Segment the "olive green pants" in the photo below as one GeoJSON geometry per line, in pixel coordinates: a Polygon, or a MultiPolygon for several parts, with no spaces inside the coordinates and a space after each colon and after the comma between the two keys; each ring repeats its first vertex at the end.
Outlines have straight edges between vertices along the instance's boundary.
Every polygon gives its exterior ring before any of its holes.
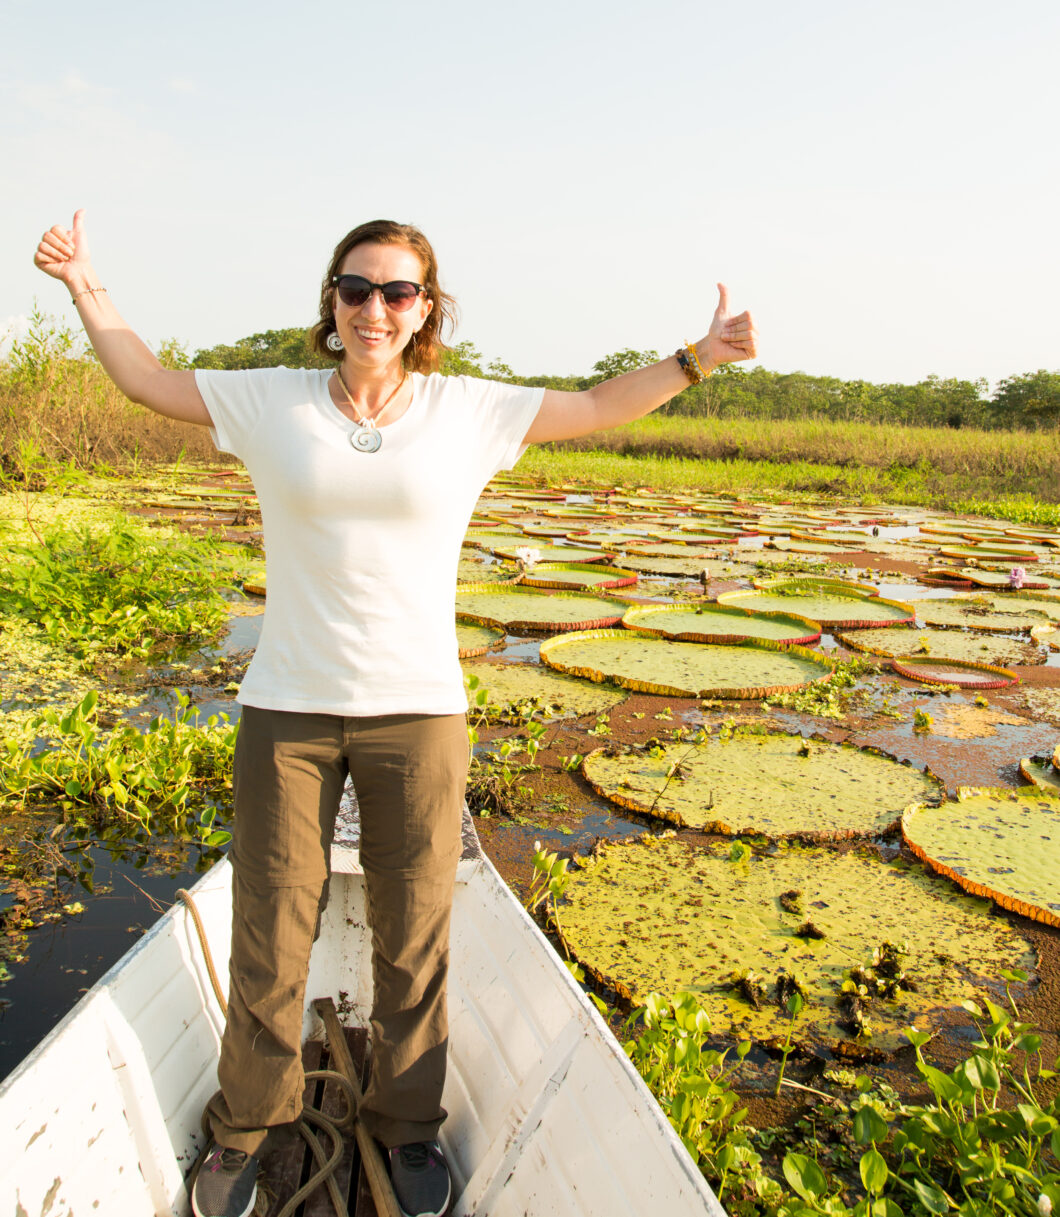
{"type": "Polygon", "coordinates": [[[219,1063],[220,1090],[207,1109],[217,1143],[253,1153],[261,1150],[271,1130],[298,1120],[302,1105],[301,1029],[310,953],[327,899],[330,849],[338,807],[347,772],[352,776],[361,815],[361,855],[371,933],[374,989],[371,1019],[372,1071],[360,1116],[369,1130],[387,1146],[433,1139],[446,1114],[441,1105],[448,1036],[446,1001],[450,917],[468,759],[468,743],[464,716],[397,715],[349,718],[244,707],[236,751],[234,831],[229,855],[233,866],[233,921],[228,1014],[219,1063]]]}

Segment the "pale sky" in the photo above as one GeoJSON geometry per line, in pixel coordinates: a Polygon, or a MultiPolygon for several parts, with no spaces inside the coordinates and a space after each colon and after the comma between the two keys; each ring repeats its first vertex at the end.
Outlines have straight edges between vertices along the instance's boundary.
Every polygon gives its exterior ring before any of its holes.
{"type": "Polygon", "coordinates": [[[436,246],[443,285],[461,303],[460,339],[523,373],[586,373],[602,355],[628,346],[668,352],[706,332],[722,279],[736,309],[751,307],[761,333],[760,362],[767,368],[881,381],[915,381],[929,374],[991,380],[1043,367],[1060,370],[1060,137],[1060,6],[1053,0],[842,3],[543,0],[517,7],[486,0],[404,4],[229,2],[72,4],[5,0],[1,52],[0,328],[40,306],[75,323],[64,290],[30,263],[41,232],[83,205],[97,270],[123,315],[151,343],[173,336],[193,350],[271,328],[313,323],[321,276],[335,242],[353,225],[378,216],[417,223],[436,246]]]}

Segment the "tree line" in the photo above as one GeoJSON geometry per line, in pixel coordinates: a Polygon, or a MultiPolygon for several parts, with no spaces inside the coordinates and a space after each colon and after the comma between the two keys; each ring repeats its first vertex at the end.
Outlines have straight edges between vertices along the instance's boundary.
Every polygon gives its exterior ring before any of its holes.
{"type": "MultiPolygon", "coordinates": [[[[700,385],[690,386],[662,408],[664,412],[706,419],[745,417],[767,420],[810,418],[847,422],[872,422],[933,427],[1034,430],[1060,427],[1060,372],[1042,369],[1006,377],[990,394],[988,381],[929,376],[916,384],[876,383],[796,372],[774,372],[758,366],[724,365],[700,385]]],[[[625,349],[602,357],[586,376],[519,376],[498,359],[487,363],[472,343],[464,341],[446,350],[441,369],[444,374],[487,377],[519,384],[575,391],[588,388],[602,380],[658,360],[657,351],[625,349]]],[[[195,368],[237,369],[285,365],[291,367],[332,366],[308,346],[308,330],[297,327],[267,331],[196,352],[188,364],[195,368]]]]}

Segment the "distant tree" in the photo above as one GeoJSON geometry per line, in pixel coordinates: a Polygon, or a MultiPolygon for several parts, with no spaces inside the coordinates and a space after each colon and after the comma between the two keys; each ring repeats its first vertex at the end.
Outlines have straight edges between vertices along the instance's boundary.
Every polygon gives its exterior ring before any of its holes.
{"type": "Polygon", "coordinates": [[[503,381],[516,381],[515,374],[511,368],[499,359],[495,358],[488,365],[486,370],[487,374],[491,379],[503,381]]]}
{"type": "Polygon", "coordinates": [[[162,340],[157,352],[157,358],[164,368],[172,370],[186,370],[192,368],[192,361],[187,352],[185,344],[174,338],[162,340]]]}
{"type": "Polygon", "coordinates": [[[600,380],[608,379],[659,361],[658,351],[652,350],[637,351],[632,349],[625,349],[606,356],[596,362],[593,366],[593,371],[600,380]]]}
{"type": "Polygon", "coordinates": [[[443,350],[439,370],[444,375],[465,375],[482,378],[484,374],[481,364],[482,356],[476,347],[469,341],[465,341],[443,350]]]}
{"type": "Polygon", "coordinates": [[[1040,369],[1035,372],[1014,375],[1000,381],[992,399],[993,411],[998,421],[1005,427],[1026,427],[1031,428],[1060,425],[1060,373],[1040,369]]]}
{"type": "Polygon", "coordinates": [[[229,370],[283,366],[292,367],[313,367],[322,368],[332,366],[332,362],[317,354],[309,345],[307,328],[294,327],[280,330],[270,330],[240,339],[231,345],[221,345],[197,351],[191,363],[195,368],[229,370]]]}

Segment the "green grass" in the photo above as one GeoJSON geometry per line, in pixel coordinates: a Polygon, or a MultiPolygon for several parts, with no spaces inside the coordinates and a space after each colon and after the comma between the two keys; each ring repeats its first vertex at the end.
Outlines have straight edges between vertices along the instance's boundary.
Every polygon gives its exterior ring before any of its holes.
{"type": "Polygon", "coordinates": [[[1053,432],[1015,432],[831,422],[814,419],[763,421],[750,418],[711,420],[656,414],[619,429],[554,446],[530,449],[519,462],[519,471],[557,481],[585,478],[604,484],[735,492],[747,495],[837,496],[864,502],[898,502],[1006,517],[1045,525],[1059,519],[1055,505],[1060,503],[1060,434],[1053,432]]]}

